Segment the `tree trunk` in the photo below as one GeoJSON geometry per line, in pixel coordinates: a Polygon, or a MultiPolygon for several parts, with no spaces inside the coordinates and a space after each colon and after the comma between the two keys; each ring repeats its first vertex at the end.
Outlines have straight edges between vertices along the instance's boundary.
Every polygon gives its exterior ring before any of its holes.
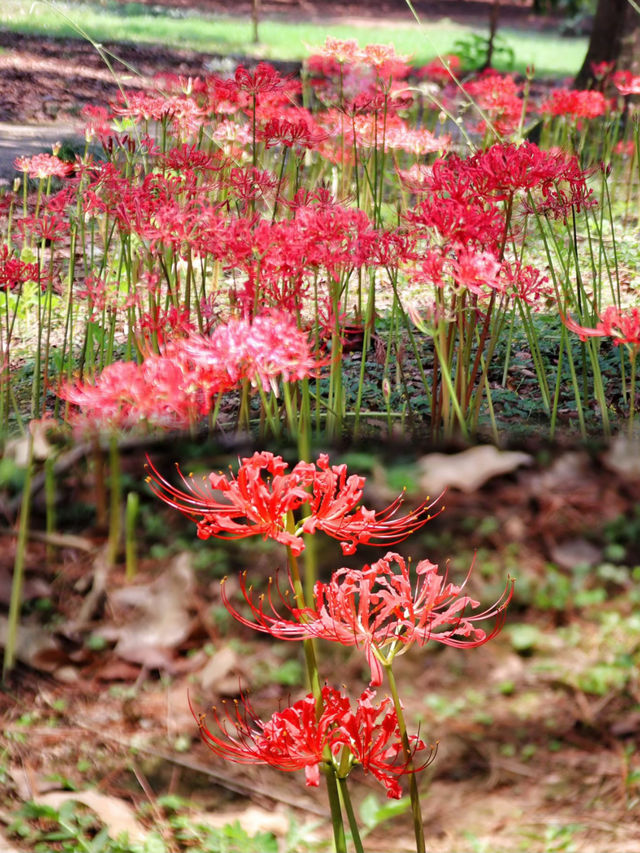
{"type": "Polygon", "coordinates": [[[584,62],[574,82],[575,88],[583,89],[593,84],[594,78],[591,68],[591,63],[616,62],[617,69],[628,69],[637,73],[640,62],[640,15],[628,0],[598,0],[593,23],[593,30],[584,62]]]}
{"type": "Polygon", "coordinates": [[[252,43],[256,45],[259,44],[259,29],[260,7],[260,0],[252,0],[251,5],[252,36],[252,43]]]}

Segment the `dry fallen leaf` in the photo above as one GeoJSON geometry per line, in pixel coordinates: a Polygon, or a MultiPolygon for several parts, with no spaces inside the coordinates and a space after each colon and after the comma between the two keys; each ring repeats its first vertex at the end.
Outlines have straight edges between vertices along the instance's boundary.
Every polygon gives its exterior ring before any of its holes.
{"type": "Polygon", "coordinates": [[[474,492],[486,482],[494,477],[508,473],[523,465],[530,465],[534,459],[528,454],[516,451],[501,451],[491,445],[481,445],[455,454],[432,453],[419,459],[417,463],[420,472],[419,481],[423,491],[431,495],[439,494],[448,488],[455,488],[466,493],[474,492]]]}
{"type": "Polygon", "coordinates": [[[117,839],[121,834],[126,833],[130,842],[145,840],[146,833],[135,817],[133,809],[124,801],[118,798],[103,794],[94,790],[87,790],[83,791],[58,791],[45,794],[36,798],[34,802],[57,808],[69,801],[81,803],[96,813],[113,839],[117,839]]]}
{"type": "Polygon", "coordinates": [[[214,653],[209,659],[197,676],[204,690],[208,692],[214,692],[220,695],[235,695],[242,689],[244,681],[238,654],[229,646],[225,646],[214,653]]]}
{"type": "MultiPolygon", "coordinates": [[[[54,637],[40,625],[27,623],[23,620],[18,627],[15,655],[18,660],[36,669],[46,672],[53,672],[63,664],[68,662],[68,658],[54,637]]],[[[0,647],[4,648],[6,642],[8,630],[8,621],[6,617],[0,615],[0,647]]]]}
{"type": "Polygon", "coordinates": [[[115,653],[124,660],[140,663],[148,668],[170,668],[174,649],[184,641],[191,631],[192,621],[189,608],[194,583],[189,554],[180,554],[163,574],[151,583],[128,586],[114,592],[109,596],[116,619],[120,624],[105,626],[98,633],[107,640],[116,640],[115,653]]]}
{"type": "Polygon", "coordinates": [[[618,435],[612,440],[608,449],[602,456],[602,461],[606,467],[626,480],[640,480],[640,440],[623,435],[618,435]]]}
{"type": "MultiPolygon", "coordinates": [[[[57,451],[48,441],[47,433],[51,428],[53,421],[49,419],[31,420],[29,427],[33,441],[33,455],[36,460],[45,460],[57,451]]],[[[5,455],[13,459],[16,465],[23,468],[27,468],[29,457],[29,435],[6,441],[5,455]]]]}
{"type": "Polygon", "coordinates": [[[595,566],[602,561],[603,551],[583,538],[571,538],[555,544],[550,549],[550,557],[553,562],[563,569],[571,570],[577,566],[582,565],[591,568],[595,566]]]}

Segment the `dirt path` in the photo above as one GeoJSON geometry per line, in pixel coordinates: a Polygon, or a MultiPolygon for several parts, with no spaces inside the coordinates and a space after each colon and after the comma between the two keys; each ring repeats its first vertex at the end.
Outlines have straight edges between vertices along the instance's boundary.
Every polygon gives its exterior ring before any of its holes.
{"type": "Polygon", "coordinates": [[[0,187],[5,182],[10,183],[15,175],[14,160],[20,156],[30,156],[43,152],[51,153],[51,148],[54,144],[68,142],[82,142],[83,138],[82,126],[78,123],[58,122],[53,124],[21,125],[5,123],[0,123],[0,187]]]}

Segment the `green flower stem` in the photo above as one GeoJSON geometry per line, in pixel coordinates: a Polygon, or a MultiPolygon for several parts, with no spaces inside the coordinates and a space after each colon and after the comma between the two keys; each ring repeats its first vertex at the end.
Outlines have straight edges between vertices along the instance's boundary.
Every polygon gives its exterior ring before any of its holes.
{"type": "Polygon", "coordinates": [[[628,433],[630,438],[633,438],[633,433],[635,410],[635,393],[637,357],[638,349],[637,345],[633,345],[629,347],[630,366],[630,380],[629,403],[629,414],[628,433]]]}
{"type": "Polygon", "coordinates": [[[127,498],[125,516],[125,545],[126,567],[126,577],[127,581],[131,581],[137,573],[137,554],[135,534],[137,522],[139,514],[139,496],[137,492],[129,492],[127,498]]]}
{"type": "Polygon", "coordinates": [[[3,664],[3,681],[13,667],[15,660],[18,630],[21,606],[23,582],[31,501],[31,487],[33,475],[33,433],[29,430],[27,439],[28,445],[27,468],[20,513],[18,534],[16,546],[9,612],[3,664]]]}
{"type": "MultiPolygon", "coordinates": [[[[324,751],[324,771],[326,779],[336,853],[346,853],[346,842],[335,768],[333,764],[330,750],[327,744],[324,751]]],[[[323,701],[314,643],[313,639],[304,639],[303,646],[308,679],[316,704],[316,715],[319,719],[322,712],[323,701]]],[[[288,559],[291,577],[293,584],[296,603],[299,608],[305,608],[305,598],[300,575],[297,558],[290,548],[287,548],[288,559]]],[[[287,529],[292,532],[295,525],[292,511],[287,513],[287,529]]]]}
{"type": "MultiPolygon", "coordinates": [[[[303,639],[303,645],[308,681],[316,702],[317,712],[320,713],[322,706],[322,697],[320,680],[314,643],[313,639],[303,639]]],[[[297,558],[291,549],[287,547],[288,563],[297,607],[303,610],[306,608],[305,596],[297,558]]],[[[287,517],[287,531],[292,532],[296,528],[292,512],[288,512],[287,517]]]]}
{"type": "Polygon", "coordinates": [[[300,460],[310,461],[311,451],[311,411],[309,381],[308,377],[304,377],[299,384],[301,396],[300,407],[298,417],[297,445],[300,460]]]}
{"type": "Polygon", "coordinates": [[[572,352],[570,342],[568,339],[566,327],[563,325],[561,332],[561,345],[566,347],[567,356],[576,403],[581,435],[584,438],[586,438],[586,427],[585,423],[579,384],[577,376],[572,352]]]}
{"type": "Polygon", "coordinates": [[[348,788],[347,779],[342,777],[338,777],[338,788],[345,811],[346,812],[350,830],[356,853],[364,853],[364,849],[360,835],[356,817],[354,811],[348,788]]]}
{"type": "Polygon", "coordinates": [[[416,843],[416,853],[426,853],[422,815],[419,794],[411,749],[405,723],[403,709],[399,697],[391,663],[382,662],[387,676],[389,686],[397,717],[405,761],[408,770],[409,786],[416,843]]]}
{"type": "Polygon", "coordinates": [[[454,388],[449,364],[442,346],[443,342],[440,338],[438,330],[433,336],[434,348],[440,368],[440,373],[444,383],[443,391],[448,392],[443,400],[442,413],[443,421],[448,421],[445,424],[445,435],[449,437],[452,431],[452,426],[449,422],[450,403],[457,418],[461,432],[464,438],[468,438],[468,432],[467,425],[454,388]]]}
{"type": "MultiPolygon", "coordinates": [[[[45,481],[44,485],[45,501],[46,525],[46,531],[49,536],[54,533],[56,522],[55,493],[55,459],[52,454],[45,459],[44,468],[45,481]]],[[[46,546],[46,558],[48,562],[52,562],[54,555],[54,548],[49,540],[46,546]]]]}
{"type": "Polygon", "coordinates": [[[347,853],[346,841],[340,804],[340,796],[334,769],[332,765],[326,764],[324,770],[326,779],[334,839],[335,853],[347,853]]]}

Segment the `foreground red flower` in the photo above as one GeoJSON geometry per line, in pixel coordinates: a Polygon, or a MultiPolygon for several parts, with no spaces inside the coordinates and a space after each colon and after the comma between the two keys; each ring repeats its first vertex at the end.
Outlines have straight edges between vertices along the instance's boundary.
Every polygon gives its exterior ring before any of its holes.
{"type": "Polygon", "coordinates": [[[395,656],[403,653],[413,644],[423,646],[431,640],[454,647],[476,647],[488,642],[501,630],[513,591],[513,582],[509,581],[501,597],[490,607],[478,613],[465,613],[479,607],[479,602],[462,593],[467,579],[459,586],[448,582],[447,573],[438,574],[438,566],[427,560],[420,561],[415,568],[416,579],[412,582],[409,564],[398,553],[388,553],[384,558],[361,570],[342,568],[334,573],[329,583],[317,582],[314,589],[315,607],[302,609],[287,605],[292,619],[283,619],[274,606],[270,592],[268,598],[271,614],[265,612],[264,596],[255,602],[243,576],[242,583],[243,594],[252,611],[252,619],[245,618],[230,603],[223,588],[223,601],[237,621],[281,639],[294,640],[316,637],[363,649],[372,674],[370,685],[377,686],[382,683],[383,665],[389,665],[395,656]],[[491,631],[486,631],[476,624],[495,618],[491,631]]]}
{"type": "MultiPolygon", "coordinates": [[[[373,705],[374,691],[365,691],[358,700],[354,711],[348,698],[326,685],[322,690],[323,711],[317,716],[315,699],[311,693],[287,708],[274,714],[267,723],[258,719],[248,702],[235,703],[233,711],[221,718],[214,709],[217,732],[208,728],[203,714],[197,718],[202,738],[213,752],[233,762],[245,764],[265,764],[286,771],[304,769],[307,786],[318,786],[321,764],[332,766],[340,777],[346,777],[354,764],[360,764],[366,772],[370,772],[386,787],[388,797],[401,797],[399,778],[409,771],[403,752],[397,717],[389,699],[384,699],[377,707],[373,705]]],[[[433,758],[434,750],[415,737],[410,740],[412,754],[422,753],[420,770],[433,758]]]]}
{"type": "Polygon", "coordinates": [[[403,501],[401,495],[380,513],[360,506],[365,479],[356,475],[347,476],[346,466],[330,466],[328,456],[322,453],[316,463],[299,462],[287,473],[288,464],[280,457],[267,452],[257,452],[251,457],[242,459],[237,474],[211,473],[198,484],[192,476],[186,477],[177,469],[187,490],[173,486],[148,462],[151,472],[148,481],[155,495],[196,522],[198,536],[204,540],[210,537],[236,539],[259,535],[285,544],[296,556],[304,550],[303,534],[320,530],[339,540],[344,554],[354,553],[358,544],[393,544],[401,541],[430,520],[433,503],[425,502],[408,514],[399,518],[394,517],[403,501]],[[292,514],[307,504],[311,512],[303,519],[297,522],[292,514]]]}

